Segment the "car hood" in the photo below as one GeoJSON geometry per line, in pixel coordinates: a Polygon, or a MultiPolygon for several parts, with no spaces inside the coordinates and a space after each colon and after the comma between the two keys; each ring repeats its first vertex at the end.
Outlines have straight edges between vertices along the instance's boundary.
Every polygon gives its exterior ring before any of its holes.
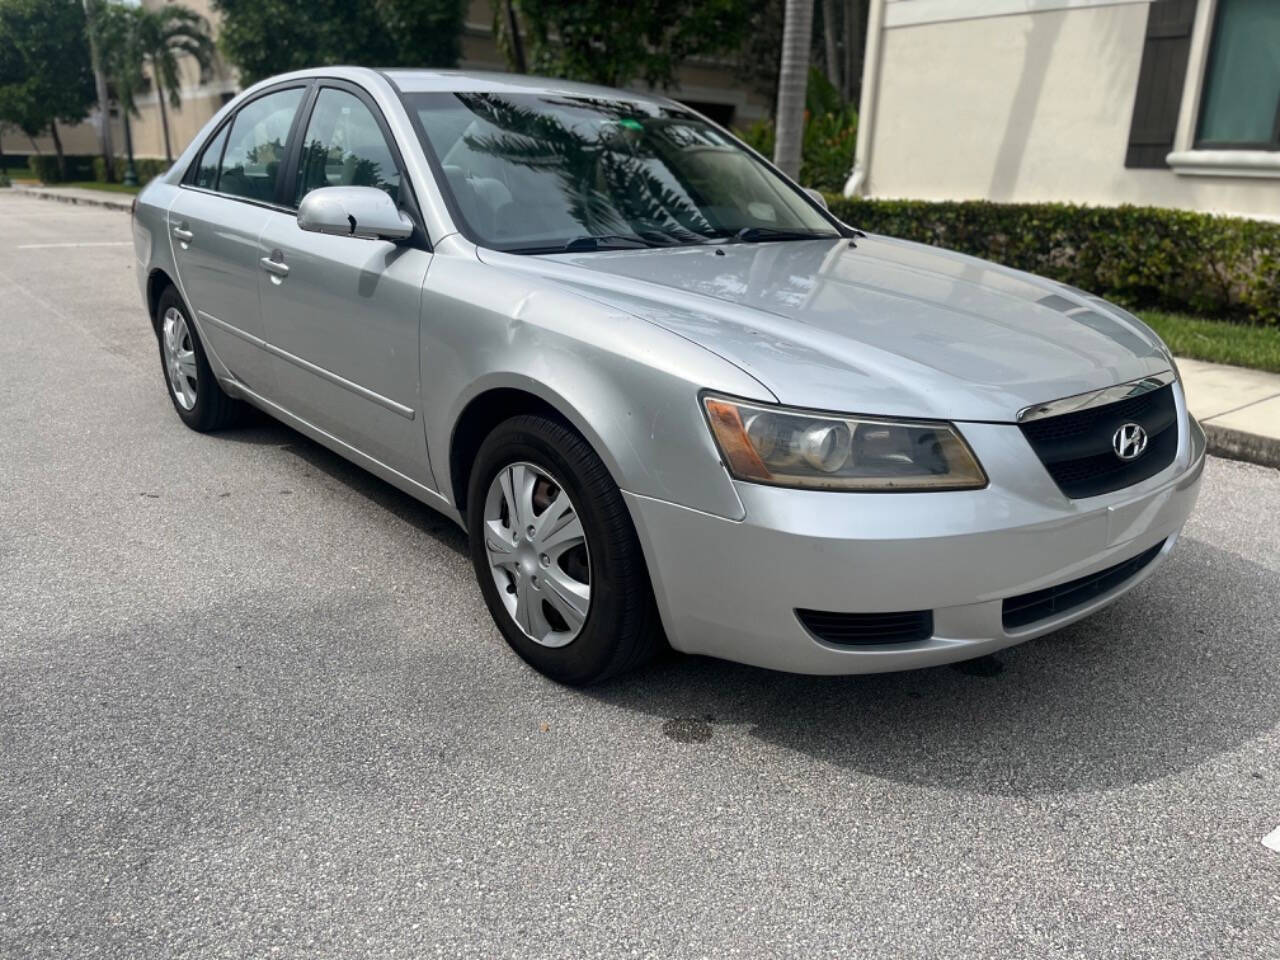
{"type": "Polygon", "coordinates": [[[1135,379],[1171,367],[1156,335],[1129,314],[1072,288],[964,255],[905,241],[870,236],[857,239],[724,244],[548,256],[520,256],[481,250],[482,259],[537,274],[640,317],[699,344],[749,373],[785,404],[858,413],[963,420],[1010,421],[1023,407],[1135,379]]]}

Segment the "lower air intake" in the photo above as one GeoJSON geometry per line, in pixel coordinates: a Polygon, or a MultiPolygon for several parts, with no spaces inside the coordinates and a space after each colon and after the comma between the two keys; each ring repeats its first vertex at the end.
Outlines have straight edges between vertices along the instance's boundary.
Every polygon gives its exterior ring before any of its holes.
{"type": "Polygon", "coordinates": [[[931,610],[879,613],[844,613],[797,609],[796,613],[801,623],[819,639],[832,644],[852,646],[916,642],[930,638],[933,633],[933,615],[931,610]]]}
{"type": "Polygon", "coordinates": [[[1084,605],[1118,587],[1134,576],[1153,561],[1163,548],[1164,540],[1140,554],[1115,565],[1081,578],[1023,595],[1007,598],[1003,602],[1003,625],[1006,630],[1015,629],[1064,613],[1084,605]]]}

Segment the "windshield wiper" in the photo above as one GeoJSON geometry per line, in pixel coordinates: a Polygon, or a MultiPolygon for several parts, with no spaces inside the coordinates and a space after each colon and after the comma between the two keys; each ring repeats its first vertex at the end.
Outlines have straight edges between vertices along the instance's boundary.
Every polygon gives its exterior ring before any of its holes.
{"type": "Polygon", "coordinates": [[[633,249],[649,248],[657,245],[635,235],[584,235],[559,243],[509,249],[504,252],[522,254],[533,254],[633,249]]]}
{"type": "Polygon", "coordinates": [[[753,226],[740,229],[732,234],[732,239],[741,242],[756,242],[780,240],[837,239],[838,234],[810,230],[779,228],[763,226],[753,226]]]}

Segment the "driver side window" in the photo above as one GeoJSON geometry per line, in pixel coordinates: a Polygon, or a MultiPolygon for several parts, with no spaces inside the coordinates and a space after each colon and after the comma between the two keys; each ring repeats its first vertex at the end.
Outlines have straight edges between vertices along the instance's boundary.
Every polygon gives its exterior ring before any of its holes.
{"type": "Polygon", "coordinates": [[[383,190],[396,202],[399,198],[400,176],[394,158],[378,124],[368,107],[356,96],[341,89],[323,88],[317,96],[304,138],[298,169],[294,198],[295,207],[310,190],[322,187],[344,185],[371,186],[383,190]]]}

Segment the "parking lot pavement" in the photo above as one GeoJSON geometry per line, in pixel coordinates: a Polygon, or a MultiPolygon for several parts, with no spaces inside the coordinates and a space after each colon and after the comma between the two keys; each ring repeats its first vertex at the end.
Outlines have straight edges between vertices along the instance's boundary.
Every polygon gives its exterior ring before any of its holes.
{"type": "Polygon", "coordinates": [[[1280,854],[1261,843],[1280,823],[1280,471],[1213,459],[1196,514],[1166,567],[1106,613],[973,666],[854,678],[791,677],[704,659],[674,657],[598,689],[573,692],[538,678],[504,647],[474,587],[462,536],[447,521],[292,431],[265,420],[213,437],[186,431],[172,411],[133,277],[127,214],[0,195],[0,876],[0,957],[828,956],[833,957],[1280,957],[1280,854]]]}

